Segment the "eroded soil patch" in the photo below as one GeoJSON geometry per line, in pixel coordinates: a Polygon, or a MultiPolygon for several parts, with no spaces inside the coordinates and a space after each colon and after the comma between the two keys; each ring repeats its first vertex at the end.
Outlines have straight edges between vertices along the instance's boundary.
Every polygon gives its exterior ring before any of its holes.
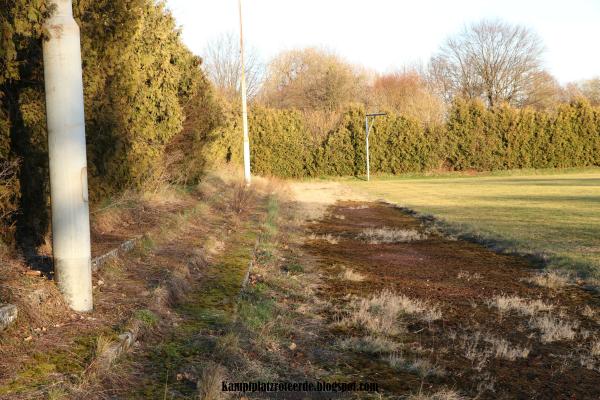
{"type": "Polygon", "coordinates": [[[332,361],[347,375],[378,381],[388,396],[403,395],[418,392],[433,392],[446,387],[468,397],[518,399],[594,399],[599,397],[600,355],[598,350],[600,301],[581,289],[571,286],[554,289],[534,285],[527,280],[539,272],[521,258],[493,253],[477,244],[447,239],[421,225],[419,221],[387,203],[342,202],[329,208],[327,217],[310,226],[310,234],[304,248],[316,261],[323,277],[323,284],[318,294],[332,305],[322,313],[330,325],[330,340],[343,337],[352,339],[342,344],[355,354],[332,361]],[[363,307],[368,318],[357,317],[359,301],[381,294],[383,289],[441,311],[440,319],[424,318],[425,313],[401,309],[394,334],[369,330],[365,322],[387,306],[373,301],[363,307]],[[365,233],[384,228],[382,240],[365,240],[365,233]],[[348,270],[352,271],[349,279],[344,279],[348,270]],[[397,232],[386,236],[385,231],[397,232]]]}

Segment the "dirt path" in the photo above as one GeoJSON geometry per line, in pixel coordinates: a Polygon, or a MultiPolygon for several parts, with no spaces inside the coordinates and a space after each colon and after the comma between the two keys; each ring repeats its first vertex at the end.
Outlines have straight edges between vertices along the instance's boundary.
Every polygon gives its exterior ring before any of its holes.
{"type": "Polygon", "coordinates": [[[304,248],[316,261],[325,281],[319,295],[332,306],[324,316],[338,345],[354,354],[337,362],[348,376],[359,376],[378,381],[387,395],[404,395],[420,391],[431,392],[445,388],[470,397],[501,399],[598,399],[600,394],[597,383],[600,376],[599,299],[577,288],[550,280],[551,285],[563,287],[549,288],[528,282],[540,274],[524,260],[516,257],[495,254],[476,244],[447,239],[426,229],[415,219],[392,206],[382,203],[341,202],[329,208],[326,216],[310,226],[311,234],[304,248]],[[388,327],[385,318],[394,320],[388,327]]]}

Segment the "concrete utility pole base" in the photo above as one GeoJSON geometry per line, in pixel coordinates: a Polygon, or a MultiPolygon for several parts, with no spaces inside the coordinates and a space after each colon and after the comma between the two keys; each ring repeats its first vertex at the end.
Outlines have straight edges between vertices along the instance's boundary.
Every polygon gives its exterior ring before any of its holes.
{"type": "Polygon", "coordinates": [[[53,250],[55,274],[58,285],[70,307],[74,310],[82,312],[91,311],[93,307],[92,297],[91,258],[85,129],[81,50],[79,28],[72,15],[72,0],[50,0],[50,4],[56,7],[52,17],[44,24],[49,36],[43,45],[45,83],[48,135],[52,216],[53,250]]]}

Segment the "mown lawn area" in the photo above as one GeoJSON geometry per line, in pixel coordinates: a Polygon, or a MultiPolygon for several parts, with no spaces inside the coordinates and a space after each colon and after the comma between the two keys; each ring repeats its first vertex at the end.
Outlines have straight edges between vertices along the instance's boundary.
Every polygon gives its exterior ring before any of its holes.
{"type": "Polygon", "coordinates": [[[499,246],[523,253],[549,256],[550,266],[575,271],[582,277],[600,278],[600,167],[591,169],[567,170],[514,171],[496,174],[472,176],[449,174],[441,176],[377,177],[368,182],[355,179],[343,181],[354,189],[414,210],[423,214],[431,214],[447,224],[453,230],[493,241],[499,246]]]}

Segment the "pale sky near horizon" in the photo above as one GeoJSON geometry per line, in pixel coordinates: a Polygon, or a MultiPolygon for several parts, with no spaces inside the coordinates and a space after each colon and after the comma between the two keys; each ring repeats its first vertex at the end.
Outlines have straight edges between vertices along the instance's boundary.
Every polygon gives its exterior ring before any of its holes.
{"type": "MultiPolygon", "coordinates": [[[[417,63],[425,64],[448,36],[461,31],[463,27],[483,18],[498,18],[508,22],[526,25],[540,36],[546,46],[545,67],[562,83],[600,76],[600,0],[419,0],[413,1],[391,0],[243,0],[244,14],[244,35],[248,46],[252,46],[265,62],[283,50],[312,46],[325,47],[351,62],[382,73],[417,63]]],[[[238,0],[166,0],[182,30],[183,40],[194,53],[201,55],[208,42],[224,33],[237,33],[239,28],[238,0]]]]}

